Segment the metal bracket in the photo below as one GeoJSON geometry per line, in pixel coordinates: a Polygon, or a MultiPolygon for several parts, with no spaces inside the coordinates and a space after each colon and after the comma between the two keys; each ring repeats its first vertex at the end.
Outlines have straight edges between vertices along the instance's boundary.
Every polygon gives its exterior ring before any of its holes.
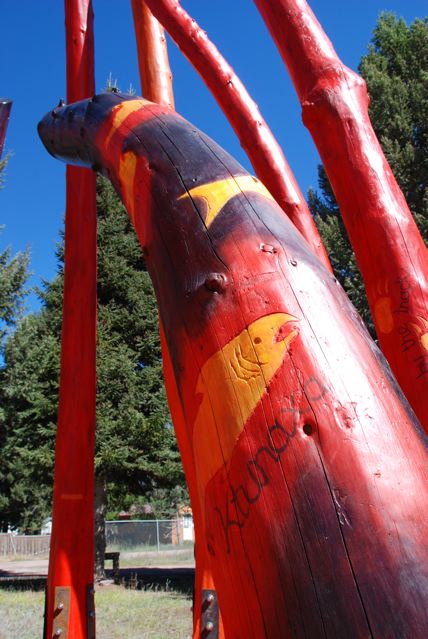
{"type": "Polygon", "coordinates": [[[96,614],[95,612],[94,591],[94,587],[92,583],[87,586],[86,600],[87,620],[87,639],[95,639],[95,618],[96,614]]]}
{"type": "Polygon", "coordinates": [[[69,633],[70,596],[70,587],[56,587],[55,590],[53,619],[53,638],[68,639],[69,633]]]}
{"type": "Polygon", "coordinates": [[[218,639],[219,635],[219,614],[218,603],[215,590],[202,590],[201,622],[201,639],[218,639]]]}

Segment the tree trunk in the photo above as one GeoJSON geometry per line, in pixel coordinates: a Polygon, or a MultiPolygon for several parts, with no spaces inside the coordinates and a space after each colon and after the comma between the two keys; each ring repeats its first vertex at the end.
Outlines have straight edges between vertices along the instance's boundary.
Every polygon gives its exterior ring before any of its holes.
{"type": "Polygon", "coordinates": [[[104,563],[105,557],[106,542],[105,537],[105,519],[107,508],[107,490],[106,481],[104,477],[95,476],[94,489],[94,523],[95,543],[94,570],[95,580],[99,581],[106,578],[104,563]]]}

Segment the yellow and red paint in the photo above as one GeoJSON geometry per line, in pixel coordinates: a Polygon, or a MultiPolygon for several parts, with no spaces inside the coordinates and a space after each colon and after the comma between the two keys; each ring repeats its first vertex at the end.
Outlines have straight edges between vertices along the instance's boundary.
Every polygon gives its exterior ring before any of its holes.
{"type": "Polygon", "coordinates": [[[269,192],[260,180],[250,175],[244,175],[240,176],[235,176],[200,185],[191,189],[179,198],[181,200],[186,198],[202,200],[205,205],[205,211],[204,221],[206,226],[209,227],[226,204],[234,197],[246,193],[257,193],[271,201],[275,201],[269,192]]]}
{"type": "MultiPolygon", "coordinates": [[[[400,373],[399,380],[407,397],[411,400],[413,408],[417,407],[417,414],[426,431],[428,427],[428,403],[424,399],[425,388],[428,387],[428,351],[427,322],[423,315],[424,310],[422,305],[415,304],[415,299],[420,294],[419,285],[412,277],[410,271],[400,270],[398,278],[384,278],[370,288],[368,296],[373,305],[373,317],[379,341],[385,353],[389,353],[389,361],[394,371],[401,361],[401,367],[406,363],[405,370],[400,373]]],[[[387,267],[386,261],[384,267],[385,271],[387,267]]]]}
{"type": "Polygon", "coordinates": [[[252,323],[204,363],[198,377],[195,392],[200,403],[193,427],[193,454],[196,466],[196,474],[203,513],[206,486],[220,469],[228,467],[237,441],[251,415],[266,392],[272,379],[280,368],[286,355],[288,346],[298,333],[296,326],[298,319],[286,313],[274,313],[260,318],[252,323]]]}
{"type": "Polygon", "coordinates": [[[417,316],[418,324],[412,323],[412,327],[414,331],[418,337],[420,343],[423,349],[428,352],[428,321],[424,318],[420,316],[417,316]]]}
{"type": "MultiPolygon", "coordinates": [[[[426,612],[411,603],[420,597],[424,547],[428,532],[425,519],[427,496],[422,477],[426,454],[420,437],[376,354],[375,348],[356,320],[348,300],[268,196],[249,190],[250,176],[240,194],[228,189],[220,198],[218,185],[232,177],[241,179],[246,173],[234,160],[178,116],[150,104],[135,108],[119,123],[112,111],[123,99],[119,96],[101,97],[88,107],[88,123],[100,122],[93,135],[76,136],[76,157],[89,156],[112,180],[127,203],[132,199],[132,215],[157,295],[175,389],[172,412],[186,462],[193,503],[202,522],[227,636],[279,639],[305,636],[344,636],[351,627],[355,636],[368,636],[372,627],[382,637],[393,627],[398,637],[403,624],[416,636],[426,612]],[[214,183],[215,196],[208,196],[208,182],[214,183]],[[136,156],[134,177],[134,162],[124,158],[129,152],[136,156]],[[206,228],[208,209],[215,212],[206,228]],[[399,580],[404,568],[409,579],[399,580]]],[[[46,122],[46,140],[54,139],[46,122]]],[[[74,126],[90,126],[85,119],[74,126]]]]}

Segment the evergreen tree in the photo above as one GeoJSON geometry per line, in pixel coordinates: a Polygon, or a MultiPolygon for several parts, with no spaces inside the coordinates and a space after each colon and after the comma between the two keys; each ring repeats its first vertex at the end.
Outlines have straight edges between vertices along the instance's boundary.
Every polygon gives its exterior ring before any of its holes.
{"type": "MultiPolygon", "coordinates": [[[[110,495],[109,510],[114,512],[142,500],[148,501],[160,490],[176,492],[185,483],[165,396],[159,341],[156,301],[137,238],[126,213],[109,183],[100,177],[97,190],[98,224],[98,303],[96,468],[98,505],[100,512],[105,513],[105,487],[110,495]]],[[[58,392],[63,276],[61,247],[59,253],[59,272],[52,282],[43,284],[41,311],[25,318],[6,344],[5,355],[4,387],[6,396],[4,422],[7,436],[0,454],[7,471],[0,490],[5,496],[0,525],[12,524],[26,530],[39,530],[42,520],[50,513],[58,392]]]]}
{"type": "MultiPolygon", "coordinates": [[[[1,427],[5,417],[5,371],[3,362],[4,352],[4,344],[8,331],[15,326],[21,315],[23,308],[23,302],[26,294],[25,285],[28,275],[28,266],[29,256],[28,251],[11,256],[11,251],[8,246],[0,254],[0,451],[4,445],[6,434],[5,429],[1,427]]],[[[0,454],[0,513],[5,511],[7,503],[6,498],[1,488],[6,478],[5,470],[0,454]]],[[[4,183],[4,172],[7,162],[7,157],[0,162],[0,189],[4,183]]]]}
{"type": "MultiPolygon", "coordinates": [[[[362,58],[359,69],[366,82],[371,101],[369,112],[372,124],[396,178],[414,216],[425,242],[428,241],[428,18],[415,20],[410,26],[390,13],[384,13],[380,17],[374,31],[368,54],[362,58]]],[[[364,319],[374,336],[374,329],[360,273],[342,221],[340,217],[338,207],[324,168],[319,166],[319,192],[309,191],[308,197],[310,209],[315,218],[337,277],[364,319]]]]}
{"type": "MultiPolygon", "coordinates": [[[[24,285],[28,277],[28,269],[29,255],[28,251],[11,256],[11,250],[8,246],[0,254],[0,349],[2,349],[7,330],[15,325],[23,310],[23,303],[26,293],[24,285]]],[[[0,189],[4,184],[4,172],[8,161],[7,157],[0,161],[0,189]]]]}

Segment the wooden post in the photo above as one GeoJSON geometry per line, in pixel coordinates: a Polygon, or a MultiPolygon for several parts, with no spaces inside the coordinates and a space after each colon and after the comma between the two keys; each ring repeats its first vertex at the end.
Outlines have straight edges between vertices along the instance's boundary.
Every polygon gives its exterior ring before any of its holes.
{"type": "Polygon", "coordinates": [[[171,70],[169,65],[168,54],[164,30],[146,5],[143,0],[132,0],[133,15],[138,57],[138,62],[142,95],[150,101],[174,108],[174,101],[171,70]]]}
{"type": "MultiPolygon", "coordinates": [[[[193,639],[200,639],[203,601],[203,593],[207,588],[214,590],[213,580],[209,563],[209,557],[206,551],[206,542],[202,519],[197,503],[197,492],[194,465],[190,452],[186,426],[178,396],[167,346],[160,322],[160,328],[165,384],[173,423],[178,443],[189,492],[192,496],[193,512],[195,528],[195,543],[197,550],[195,557],[195,590],[193,614],[193,639]]],[[[174,109],[172,76],[169,64],[166,42],[163,28],[142,0],[132,0],[134,23],[137,45],[140,76],[143,96],[149,100],[174,109]]],[[[223,639],[222,629],[215,639],[223,639]]]]}
{"type": "Polygon", "coordinates": [[[177,0],[144,0],[203,79],[231,124],[251,162],[258,176],[309,244],[314,252],[327,268],[332,269],[315,224],[302,194],[281,149],[255,103],[234,71],[212,42],[208,39],[207,35],[185,11],[177,0]]]}
{"type": "Polygon", "coordinates": [[[0,160],[2,155],[5,138],[12,105],[12,101],[7,99],[0,98],[0,160]]]}
{"type": "Polygon", "coordinates": [[[428,493],[426,481],[427,441],[380,354],[335,278],[322,266],[271,196],[256,191],[238,163],[206,136],[169,109],[127,96],[107,94],[48,114],[38,127],[46,148],[55,155],[96,166],[112,180],[124,200],[136,229],[154,285],[195,466],[197,489],[226,636],[277,639],[308,637],[407,637],[426,639],[428,611],[424,603],[428,578],[426,560],[428,493]],[[239,192],[226,190],[229,183],[240,184],[239,192]]]}
{"type": "MultiPolygon", "coordinates": [[[[96,636],[93,603],[94,545],[94,449],[95,427],[96,355],[96,175],[86,168],[68,166],[66,177],[65,255],[64,262],[64,291],[58,428],[56,441],[52,532],[47,593],[47,617],[45,639],[50,639],[61,631],[61,639],[91,639],[96,636]]],[[[65,0],[65,13],[67,68],[67,100],[71,102],[92,95],[94,91],[93,17],[91,0],[65,0]]]]}
{"type": "Polygon", "coordinates": [[[407,204],[379,145],[368,116],[369,101],[364,80],[342,63],[305,0],[255,0],[289,71],[302,106],[303,120],[316,144],[338,202],[362,274],[380,345],[401,387],[424,427],[428,429],[428,253],[407,204]]]}

